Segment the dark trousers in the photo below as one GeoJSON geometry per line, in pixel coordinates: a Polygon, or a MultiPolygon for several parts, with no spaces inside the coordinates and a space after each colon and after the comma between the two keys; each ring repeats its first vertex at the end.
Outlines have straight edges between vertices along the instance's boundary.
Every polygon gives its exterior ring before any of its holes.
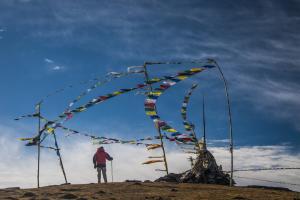
{"type": "Polygon", "coordinates": [[[107,182],[106,167],[107,166],[100,166],[102,167],[97,167],[98,177],[98,183],[101,183],[101,173],[102,171],[104,182],[107,183],[107,182]]]}

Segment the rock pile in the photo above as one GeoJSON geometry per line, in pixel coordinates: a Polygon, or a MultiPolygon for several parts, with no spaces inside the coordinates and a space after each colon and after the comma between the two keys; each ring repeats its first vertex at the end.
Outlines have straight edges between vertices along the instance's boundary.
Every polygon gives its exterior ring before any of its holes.
{"type": "Polygon", "coordinates": [[[211,153],[205,148],[205,149],[199,151],[196,161],[192,169],[180,174],[177,174],[171,173],[167,175],[156,180],[156,182],[167,182],[188,183],[201,183],[212,184],[229,185],[230,181],[230,176],[222,171],[222,166],[218,166],[215,159],[211,153]]]}

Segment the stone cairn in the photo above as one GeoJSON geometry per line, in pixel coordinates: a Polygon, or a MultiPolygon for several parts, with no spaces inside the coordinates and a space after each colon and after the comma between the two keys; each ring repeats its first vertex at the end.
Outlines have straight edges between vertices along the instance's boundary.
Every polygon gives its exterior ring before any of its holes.
{"type": "Polygon", "coordinates": [[[155,180],[155,182],[167,182],[188,183],[199,183],[212,184],[229,185],[230,181],[230,176],[222,171],[222,165],[218,166],[216,161],[212,153],[207,150],[205,142],[201,141],[198,144],[196,161],[192,168],[189,170],[180,174],[177,174],[171,173],[163,177],[158,178],[160,179],[155,180]]]}

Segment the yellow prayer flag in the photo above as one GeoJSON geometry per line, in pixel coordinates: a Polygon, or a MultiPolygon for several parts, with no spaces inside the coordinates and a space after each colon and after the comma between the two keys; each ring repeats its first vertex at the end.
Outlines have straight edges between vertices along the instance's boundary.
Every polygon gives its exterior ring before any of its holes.
{"type": "Polygon", "coordinates": [[[176,77],[181,80],[184,80],[188,77],[183,75],[181,76],[176,77]]]}
{"type": "Polygon", "coordinates": [[[178,131],[172,128],[165,130],[168,132],[172,132],[173,133],[178,131]]]}
{"type": "Polygon", "coordinates": [[[52,127],[48,128],[47,127],[47,131],[50,135],[51,134],[54,132],[54,128],[50,128],[52,127]]]}
{"type": "Polygon", "coordinates": [[[203,68],[193,68],[189,70],[192,72],[200,72],[204,70],[203,68]]]}
{"type": "Polygon", "coordinates": [[[81,109],[80,107],[79,112],[81,112],[85,110],[87,109],[84,107],[82,108],[81,109]]]}
{"type": "Polygon", "coordinates": [[[157,115],[156,111],[147,111],[146,114],[147,115],[151,116],[156,115],[157,115]]]}
{"type": "Polygon", "coordinates": [[[156,92],[151,92],[148,94],[156,96],[159,96],[163,93],[160,91],[154,91],[156,92]]]}
{"type": "Polygon", "coordinates": [[[154,82],[162,80],[159,78],[154,78],[149,81],[154,81],[154,82]]]}
{"type": "Polygon", "coordinates": [[[119,91],[118,91],[117,91],[112,94],[114,95],[118,95],[123,93],[119,91]]]}
{"type": "Polygon", "coordinates": [[[18,140],[22,141],[26,141],[31,140],[31,142],[33,138],[18,138],[18,140]]]}

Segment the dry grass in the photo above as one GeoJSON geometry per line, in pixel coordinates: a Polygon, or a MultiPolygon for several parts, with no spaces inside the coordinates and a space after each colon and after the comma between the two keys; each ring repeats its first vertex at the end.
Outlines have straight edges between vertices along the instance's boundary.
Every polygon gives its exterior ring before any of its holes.
{"type": "Polygon", "coordinates": [[[0,190],[0,199],[38,199],[42,200],[59,199],[75,199],[79,200],[92,199],[104,199],[117,200],[121,199],[128,200],[169,200],[174,199],[181,200],[202,199],[225,200],[229,199],[232,200],[257,200],[261,199],[264,200],[275,199],[282,200],[286,199],[293,200],[300,200],[300,193],[265,189],[260,189],[237,187],[229,188],[231,187],[217,185],[195,184],[182,184],[160,183],[110,183],[108,184],[96,184],[74,185],[46,186],[39,189],[4,189],[0,190]]]}

